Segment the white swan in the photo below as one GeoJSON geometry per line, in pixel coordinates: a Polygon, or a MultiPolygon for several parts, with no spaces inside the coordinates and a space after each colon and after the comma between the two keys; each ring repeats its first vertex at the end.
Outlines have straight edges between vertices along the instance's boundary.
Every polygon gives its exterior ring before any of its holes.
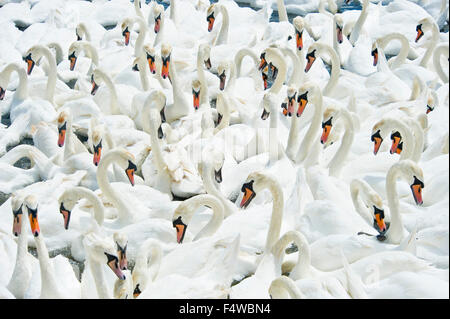
{"type": "Polygon", "coordinates": [[[215,46],[221,45],[228,44],[228,38],[229,20],[229,16],[227,8],[223,4],[218,4],[212,3],[207,11],[207,17],[206,19],[208,23],[208,32],[211,32],[213,29],[215,20],[220,12],[222,15],[222,24],[219,33],[216,38],[213,44],[215,46]]]}

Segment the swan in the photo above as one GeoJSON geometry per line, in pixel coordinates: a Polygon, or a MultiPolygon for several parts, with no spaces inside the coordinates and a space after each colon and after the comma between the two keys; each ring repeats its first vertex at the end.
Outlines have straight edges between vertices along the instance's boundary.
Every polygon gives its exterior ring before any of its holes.
{"type": "Polygon", "coordinates": [[[430,17],[426,17],[428,18],[421,19],[418,23],[416,27],[417,34],[415,40],[416,43],[424,36],[426,31],[431,31],[431,38],[428,45],[426,50],[420,61],[419,65],[426,68],[431,57],[432,57],[434,49],[438,43],[439,39],[439,30],[437,25],[435,21],[430,17]]]}
{"type": "Polygon", "coordinates": [[[81,52],[83,52],[91,59],[91,63],[89,69],[86,74],[90,77],[95,66],[99,66],[99,58],[98,53],[94,46],[88,41],[74,41],[70,46],[68,50],[68,59],[70,62],[70,70],[72,71],[76,68],[76,63],[81,52]]]}
{"type": "Polygon", "coordinates": [[[449,56],[449,48],[448,44],[443,43],[445,44],[441,44],[437,45],[434,51],[433,56],[433,64],[436,71],[443,82],[444,83],[448,83],[449,79],[448,75],[446,75],[441,64],[441,56],[444,55],[448,60],[449,56]]]}
{"type": "Polygon", "coordinates": [[[269,287],[268,291],[271,299],[289,299],[288,296],[291,299],[304,299],[305,297],[297,287],[292,279],[283,275],[279,277],[274,279],[273,279],[269,287]]]}
{"type": "Polygon", "coordinates": [[[60,262],[56,270],[56,263],[50,260],[46,246],[39,228],[38,217],[38,207],[37,198],[33,195],[28,195],[23,202],[27,210],[32,233],[34,237],[39,258],[41,277],[41,289],[40,298],[44,299],[53,298],[80,298],[81,296],[80,286],[71,265],[66,262],[65,266],[62,270],[60,262]],[[57,276],[59,280],[64,279],[64,282],[58,281],[57,276]]]}
{"type": "Polygon", "coordinates": [[[320,56],[320,57],[324,54],[328,54],[331,59],[331,74],[328,82],[322,91],[322,95],[330,95],[337,84],[339,78],[340,70],[340,63],[339,58],[335,50],[331,47],[325,44],[314,42],[308,49],[306,56],[307,63],[305,69],[306,74],[311,68],[316,59],[320,56]]]}
{"type": "Polygon", "coordinates": [[[1,138],[0,146],[1,144],[0,154],[4,154],[7,146],[17,143],[24,137],[30,134],[30,127],[42,121],[49,122],[56,116],[55,108],[52,103],[38,98],[30,97],[28,88],[29,82],[24,69],[16,63],[12,63],[7,65],[0,74],[0,101],[4,98],[6,89],[10,80],[11,72],[17,72],[19,79],[19,84],[12,97],[11,101],[4,110],[5,112],[9,111],[12,124],[1,138]]]}
{"type": "Polygon", "coordinates": [[[220,13],[222,16],[222,24],[219,33],[216,38],[213,44],[215,46],[228,44],[229,19],[229,15],[228,10],[224,5],[214,3],[210,5],[207,11],[207,17],[206,19],[208,23],[208,32],[212,31],[214,26],[215,20],[220,13]]]}
{"type": "Polygon", "coordinates": [[[175,63],[171,62],[172,45],[167,44],[163,44],[161,47],[162,69],[161,72],[163,79],[169,78],[172,85],[173,99],[173,105],[167,105],[165,110],[166,118],[167,122],[170,123],[178,119],[191,113],[191,109],[185,95],[181,90],[182,90],[181,82],[179,78],[176,70],[175,63]]]}
{"type": "Polygon", "coordinates": [[[147,32],[147,26],[142,18],[136,16],[132,18],[126,18],[121,24],[121,28],[125,43],[126,47],[129,43],[130,39],[131,30],[135,24],[139,24],[139,34],[135,42],[134,49],[134,56],[139,57],[143,52],[143,47],[145,39],[147,32]]]}

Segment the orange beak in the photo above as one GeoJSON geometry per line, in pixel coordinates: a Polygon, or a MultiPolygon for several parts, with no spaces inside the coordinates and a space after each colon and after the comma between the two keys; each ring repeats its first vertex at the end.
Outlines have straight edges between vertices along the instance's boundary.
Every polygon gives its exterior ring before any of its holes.
{"type": "Polygon", "coordinates": [[[426,114],[428,114],[435,109],[433,108],[428,105],[427,106],[426,114]]]}
{"type": "Polygon", "coordinates": [[[28,212],[29,220],[31,228],[32,234],[36,237],[40,234],[40,230],[39,225],[37,218],[37,209],[35,210],[28,208],[28,212]]]}
{"type": "Polygon", "coordinates": [[[254,181],[249,181],[251,182],[246,183],[242,186],[241,191],[244,192],[244,195],[240,204],[241,209],[242,208],[247,208],[251,201],[256,195],[256,194],[253,189],[253,185],[254,181]]]}
{"type": "Polygon", "coordinates": [[[17,211],[13,211],[13,233],[15,236],[19,236],[21,232],[22,218],[22,204],[19,209],[17,211]]]}
{"type": "Polygon", "coordinates": [[[380,233],[384,233],[385,232],[387,228],[384,219],[384,211],[383,211],[376,208],[375,217],[375,222],[378,228],[378,230],[380,233]]]}
{"type": "Polygon", "coordinates": [[[372,51],[371,55],[373,56],[373,66],[377,66],[378,60],[378,49],[376,48],[372,51]]]}
{"type": "Polygon", "coordinates": [[[180,215],[176,220],[173,221],[173,227],[177,228],[176,229],[177,235],[177,243],[181,244],[184,238],[187,227],[187,225],[182,222],[181,217],[180,215]]]}
{"type": "Polygon", "coordinates": [[[307,64],[305,68],[305,72],[308,72],[312,66],[315,61],[316,57],[315,59],[315,50],[311,52],[312,53],[307,54],[306,58],[307,60],[307,64]]]}
{"type": "Polygon", "coordinates": [[[73,71],[75,67],[77,59],[76,55],[75,57],[75,52],[76,51],[72,52],[72,54],[68,57],[70,62],[70,70],[73,71]]]}
{"type": "Polygon", "coordinates": [[[262,72],[262,77],[264,85],[264,89],[265,91],[268,87],[268,78],[267,74],[263,73],[262,72]]]}
{"type": "Polygon", "coordinates": [[[322,144],[326,143],[326,142],[331,131],[332,125],[332,118],[331,118],[326,122],[322,123],[323,132],[320,140],[322,144]]]}
{"type": "Polygon", "coordinates": [[[155,19],[154,32],[157,33],[160,31],[161,18],[161,14],[155,19]]]}
{"type": "Polygon", "coordinates": [[[35,62],[30,58],[31,59],[27,59],[27,74],[29,75],[31,74],[35,64],[35,62]]]}
{"type": "Polygon", "coordinates": [[[302,50],[303,48],[303,36],[302,38],[303,31],[301,32],[296,31],[296,45],[298,50],[302,50]]]}
{"type": "Polygon", "coordinates": [[[265,58],[265,53],[262,53],[260,57],[260,64],[258,68],[260,71],[264,69],[267,65],[268,64],[265,58]]]}
{"type": "Polygon", "coordinates": [[[69,227],[71,212],[66,209],[65,208],[63,204],[64,203],[61,203],[60,208],[60,212],[63,216],[64,220],[64,228],[67,230],[69,227]]]}
{"type": "Polygon", "coordinates": [[[423,204],[422,193],[422,189],[424,188],[424,184],[415,176],[414,177],[414,182],[411,186],[411,191],[412,189],[413,196],[417,205],[421,205],[423,204]]]}
{"type": "Polygon", "coordinates": [[[342,28],[338,26],[336,26],[337,38],[338,43],[341,44],[343,41],[343,37],[342,28]]]}
{"type": "Polygon", "coordinates": [[[392,145],[390,150],[390,154],[392,154],[397,153],[398,147],[401,140],[401,137],[399,133],[397,132],[395,132],[391,137],[392,141],[393,139],[392,145]]]}
{"type": "Polygon", "coordinates": [[[288,101],[287,114],[290,118],[294,112],[295,97],[296,95],[295,93],[294,96],[290,97],[288,97],[288,101]]]}
{"type": "Polygon", "coordinates": [[[61,147],[64,145],[66,132],[66,122],[59,128],[58,129],[59,132],[58,137],[58,146],[61,147]]]}
{"type": "Polygon", "coordinates": [[[170,59],[168,58],[164,59],[163,58],[163,62],[161,74],[162,78],[165,79],[169,77],[169,67],[170,59]]]}
{"type": "Polygon", "coordinates": [[[420,24],[418,25],[417,25],[416,29],[417,33],[415,41],[417,43],[424,34],[424,32],[422,30],[422,25],[420,24]]]}
{"type": "Polygon", "coordinates": [[[213,13],[207,17],[208,27],[208,32],[211,32],[213,30],[214,22],[215,22],[214,13],[213,13]]]}
{"type": "Polygon", "coordinates": [[[134,174],[137,168],[135,164],[134,165],[131,161],[127,161],[129,162],[129,165],[125,171],[128,178],[132,186],[134,186],[135,185],[134,174]]]}
{"type": "Polygon", "coordinates": [[[96,166],[98,166],[99,162],[100,162],[102,149],[101,140],[100,143],[96,146],[94,146],[93,163],[96,166]]]}
{"type": "Polygon", "coordinates": [[[147,59],[149,67],[151,73],[154,74],[156,73],[156,66],[154,57],[153,57],[149,55],[147,55],[147,59]]]}
{"type": "Polygon", "coordinates": [[[304,111],[308,102],[307,99],[306,95],[307,93],[304,94],[298,97],[299,106],[297,112],[297,117],[300,117],[304,111]]]}
{"type": "Polygon", "coordinates": [[[196,92],[195,90],[192,91],[193,95],[193,105],[195,110],[198,110],[199,108],[200,102],[199,97],[200,91],[196,92]]]}
{"type": "Polygon", "coordinates": [[[377,155],[378,152],[380,147],[383,140],[380,134],[380,132],[379,130],[371,136],[371,141],[375,142],[374,143],[374,155],[377,155]]]}

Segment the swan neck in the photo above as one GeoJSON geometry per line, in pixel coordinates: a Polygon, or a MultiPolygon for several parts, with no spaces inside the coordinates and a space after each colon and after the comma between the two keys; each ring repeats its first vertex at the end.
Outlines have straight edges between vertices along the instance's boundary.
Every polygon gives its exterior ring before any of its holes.
{"type": "Polygon", "coordinates": [[[398,194],[396,188],[396,181],[398,177],[400,168],[398,165],[394,164],[389,170],[387,174],[386,181],[386,189],[388,205],[390,210],[391,218],[391,222],[390,226],[388,230],[388,237],[390,241],[395,244],[400,244],[402,238],[403,232],[403,225],[399,211],[399,201],[398,194]]]}
{"type": "Polygon", "coordinates": [[[78,187],[74,189],[71,190],[78,199],[84,198],[88,200],[89,202],[93,207],[93,217],[96,221],[99,226],[103,225],[104,219],[104,207],[101,201],[97,195],[92,191],[86,188],[78,187]]]}
{"type": "Polygon", "coordinates": [[[331,74],[329,80],[327,84],[324,88],[323,91],[323,95],[329,95],[337,84],[340,72],[340,61],[338,56],[336,52],[332,47],[328,46],[319,46],[319,52],[322,53],[325,51],[328,53],[331,59],[331,74]]]}
{"type": "Polygon", "coordinates": [[[342,108],[338,114],[344,119],[345,125],[345,132],[343,136],[341,144],[338,150],[333,157],[330,163],[329,168],[329,172],[330,176],[338,177],[341,170],[348,155],[350,151],[350,148],[353,143],[354,137],[354,128],[352,118],[350,113],[346,109],[342,108]]]}
{"type": "Polygon", "coordinates": [[[215,44],[216,45],[228,44],[228,38],[229,20],[229,16],[228,11],[225,6],[221,5],[220,4],[220,8],[222,15],[222,24],[215,44]]]}
{"type": "Polygon", "coordinates": [[[101,299],[111,299],[112,297],[110,293],[107,288],[106,282],[103,271],[102,272],[101,264],[93,260],[92,258],[88,257],[89,259],[89,263],[92,275],[94,279],[98,296],[101,299]]]}
{"type": "Polygon", "coordinates": [[[110,92],[110,110],[113,115],[121,114],[118,104],[118,99],[117,95],[116,88],[110,77],[105,73],[101,72],[103,73],[99,73],[105,84],[108,88],[110,92]]]}
{"type": "Polygon", "coordinates": [[[275,50],[273,50],[273,60],[274,64],[278,67],[278,74],[272,86],[269,91],[269,92],[277,94],[279,93],[282,87],[286,77],[287,73],[287,66],[285,61],[281,54],[279,53],[275,50]]]}
{"type": "Polygon", "coordinates": [[[281,226],[283,214],[284,206],[284,199],[283,192],[281,186],[278,181],[273,178],[269,178],[267,181],[266,188],[268,188],[272,195],[273,201],[272,210],[272,214],[270,222],[269,230],[267,236],[265,247],[265,252],[269,252],[273,246],[280,236],[281,226]]]}
{"type": "Polygon", "coordinates": [[[431,29],[432,35],[431,39],[428,42],[427,48],[425,53],[419,65],[423,67],[426,67],[433,53],[433,51],[437,44],[439,40],[439,30],[436,24],[436,23],[429,21],[428,24],[431,29]]]}
{"type": "Polygon", "coordinates": [[[59,294],[58,288],[54,274],[54,270],[53,266],[50,262],[48,251],[41,233],[35,239],[36,247],[40,266],[41,278],[41,298],[48,298],[48,293],[53,295],[57,292],[59,294]]]}
{"type": "Polygon", "coordinates": [[[448,60],[449,54],[449,48],[448,44],[444,45],[441,45],[436,48],[433,55],[433,64],[436,71],[441,79],[444,83],[448,83],[449,79],[448,75],[444,72],[443,67],[441,63],[441,55],[445,55],[448,60]]]}
{"type": "Polygon", "coordinates": [[[289,21],[288,20],[287,12],[285,7],[284,0],[277,0],[277,5],[279,18],[279,22],[285,21],[289,21]]]}
{"type": "Polygon", "coordinates": [[[193,198],[194,204],[196,208],[203,205],[208,206],[213,210],[213,214],[210,220],[199,232],[195,237],[194,241],[200,239],[198,238],[207,237],[213,235],[221,225],[224,217],[224,208],[220,200],[214,196],[208,195],[199,195],[193,198]]]}

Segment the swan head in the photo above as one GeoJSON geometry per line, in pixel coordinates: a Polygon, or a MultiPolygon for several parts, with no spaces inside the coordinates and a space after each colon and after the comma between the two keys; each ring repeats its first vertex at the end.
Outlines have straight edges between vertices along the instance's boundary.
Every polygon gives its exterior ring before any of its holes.
{"type": "Polygon", "coordinates": [[[215,15],[216,3],[215,5],[214,3],[210,5],[207,10],[207,17],[206,19],[208,23],[208,32],[211,32],[213,29],[214,24],[215,20],[215,15]]]}
{"type": "Polygon", "coordinates": [[[126,270],[128,265],[128,263],[126,255],[128,240],[128,238],[125,233],[119,232],[115,232],[113,235],[113,239],[116,245],[117,253],[117,255],[119,259],[119,268],[122,270],[126,270]]]}
{"type": "Polygon", "coordinates": [[[96,126],[93,130],[92,134],[93,154],[93,164],[97,167],[99,163],[101,158],[102,148],[102,144],[103,130],[97,127],[96,126]]]}
{"type": "Polygon", "coordinates": [[[334,15],[334,21],[336,30],[337,40],[340,45],[343,41],[343,28],[344,24],[341,15],[334,15]]]}
{"type": "Polygon", "coordinates": [[[171,54],[172,52],[172,46],[169,44],[162,44],[161,49],[162,68],[161,75],[163,78],[164,79],[169,78],[170,81],[169,67],[171,54]]]}
{"type": "Polygon", "coordinates": [[[257,193],[268,187],[271,182],[276,181],[273,177],[266,173],[260,172],[253,172],[248,175],[246,182],[242,185],[241,192],[243,192],[243,196],[240,205],[241,208],[247,208],[248,206],[255,197],[257,193]]]}
{"type": "Polygon", "coordinates": [[[413,161],[408,159],[406,160],[401,160],[392,166],[391,169],[395,169],[399,171],[400,177],[404,179],[410,186],[411,191],[416,204],[421,205],[423,204],[422,193],[423,188],[425,187],[424,182],[423,170],[413,161]]]}
{"type": "Polygon", "coordinates": [[[302,17],[298,16],[293,19],[293,24],[295,29],[296,41],[296,46],[299,51],[303,49],[303,32],[305,24],[304,20],[302,17]]]}
{"type": "Polygon", "coordinates": [[[324,111],[323,115],[322,128],[323,129],[321,138],[320,140],[321,144],[325,144],[326,143],[330,133],[333,126],[333,118],[336,118],[337,113],[338,115],[339,109],[335,106],[330,106],[324,111]]]}
{"type": "Polygon", "coordinates": [[[425,32],[428,28],[429,29],[433,22],[429,19],[431,18],[424,18],[419,21],[416,27],[416,36],[415,40],[416,44],[425,34],[425,32]]]}
{"type": "Polygon", "coordinates": [[[198,110],[200,106],[200,99],[201,83],[198,79],[194,79],[192,82],[192,87],[193,101],[193,105],[195,110],[198,110]]]}
{"type": "Polygon", "coordinates": [[[18,237],[21,233],[21,229],[23,213],[23,200],[15,193],[14,192],[11,196],[11,205],[13,216],[13,232],[14,236],[18,237]]]}
{"type": "Polygon", "coordinates": [[[427,105],[426,114],[428,114],[433,111],[438,104],[439,104],[438,99],[437,93],[433,90],[430,90],[430,93],[427,100],[427,105]]]}
{"type": "Polygon", "coordinates": [[[210,45],[206,43],[202,43],[199,47],[200,53],[203,59],[205,66],[208,70],[210,70],[212,65],[211,66],[210,53],[211,49],[210,45]]]}
{"type": "Polygon", "coordinates": [[[31,229],[33,236],[38,237],[40,233],[40,229],[38,221],[38,202],[36,196],[31,194],[26,197],[24,201],[25,206],[28,212],[28,215],[31,229]]]}
{"type": "Polygon", "coordinates": [[[103,238],[96,234],[92,232],[87,234],[83,240],[83,243],[87,253],[92,260],[100,264],[106,264],[113,272],[119,279],[124,280],[126,278],[119,266],[119,259],[116,254],[116,248],[113,241],[107,238],[103,238]]]}
{"type": "Polygon", "coordinates": [[[374,144],[374,155],[378,155],[377,154],[384,139],[389,133],[389,132],[387,128],[388,125],[387,120],[383,119],[379,121],[373,126],[371,137],[371,140],[374,144]]]}
{"type": "Polygon", "coordinates": [[[314,63],[317,57],[316,56],[316,52],[317,50],[313,43],[308,49],[308,51],[306,55],[307,64],[305,68],[305,72],[307,73],[310,69],[314,63]]]}
{"type": "Polygon", "coordinates": [[[122,35],[124,38],[124,42],[126,46],[128,46],[131,32],[130,29],[133,23],[133,19],[129,17],[127,18],[125,18],[121,24],[121,27],[122,35]]]}
{"type": "Polygon", "coordinates": [[[81,22],[76,26],[75,31],[77,37],[77,41],[81,41],[82,40],[84,35],[86,34],[87,28],[85,24],[81,22]]]}
{"type": "Polygon", "coordinates": [[[62,110],[58,115],[57,119],[58,137],[57,145],[60,147],[64,146],[67,128],[67,123],[69,119],[69,114],[67,110],[62,110]]]}
{"type": "Polygon", "coordinates": [[[144,45],[144,51],[146,54],[147,63],[148,63],[150,71],[152,74],[156,74],[156,52],[154,48],[148,45],[144,45]]]}
{"type": "Polygon", "coordinates": [[[139,62],[140,64],[141,57],[137,57],[133,60],[132,67],[132,71],[136,71],[138,72],[140,71],[139,66],[139,62]]]}
{"type": "Polygon", "coordinates": [[[68,50],[68,59],[70,63],[70,70],[73,71],[75,67],[79,53],[79,52],[82,47],[82,41],[74,41],[70,46],[68,50]]]}
{"type": "Polygon", "coordinates": [[[135,164],[135,159],[134,155],[122,148],[117,148],[107,151],[102,159],[99,164],[99,169],[105,161],[107,166],[112,159],[115,163],[124,170],[126,174],[131,185],[134,186],[135,184],[134,179],[134,175],[137,170],[137,166],[135,164]]]}
{"type": "Polygon", "coordinates": [[[64,227],[66,230],[69,229],[70,220],[71,214],[73,209],[77,203],[79,198],[71,189],[67,189],[58,199],[59,209],[60,214],[63,216],[64,223],[64,227]]]}
{"type": "Polygon", "coordinates": [[[36,63],[41,57],[40,51],[41,47],[42,46],[36,45],[35,45],[27,51],[23,57],[23,61],[27,63],[27,73],[29,76],[32,72],[36,63]]]}
{"type": "Polygon", "coordinates": [[[91,95],[95,95],[97,91],[99,88],[99,86],[102,82],[105,75],[105,73],[99,69],[98,68],[94,70],[91,76],[91,84],[92,86],[91,91],[91,95]]]}
{"type": "Polygon", "coordinates": [[[307,105],[310,98],[311,93],[312,95],[312,90],[309,88],[303,85],[297,90],[298,95],[297,96],[298,108],[296,114],[297,117],[300,117],[303,113],[306,108],[307,105]]]}
{"type": "Polygon", "coordinates": [[[153,6],[154,25],[154,32],[157,33],[159,32],[161,28],[161,24],[162,18],[164,14],[164,8],[162,5],[158,4],[157,4],[153,6]]]}

